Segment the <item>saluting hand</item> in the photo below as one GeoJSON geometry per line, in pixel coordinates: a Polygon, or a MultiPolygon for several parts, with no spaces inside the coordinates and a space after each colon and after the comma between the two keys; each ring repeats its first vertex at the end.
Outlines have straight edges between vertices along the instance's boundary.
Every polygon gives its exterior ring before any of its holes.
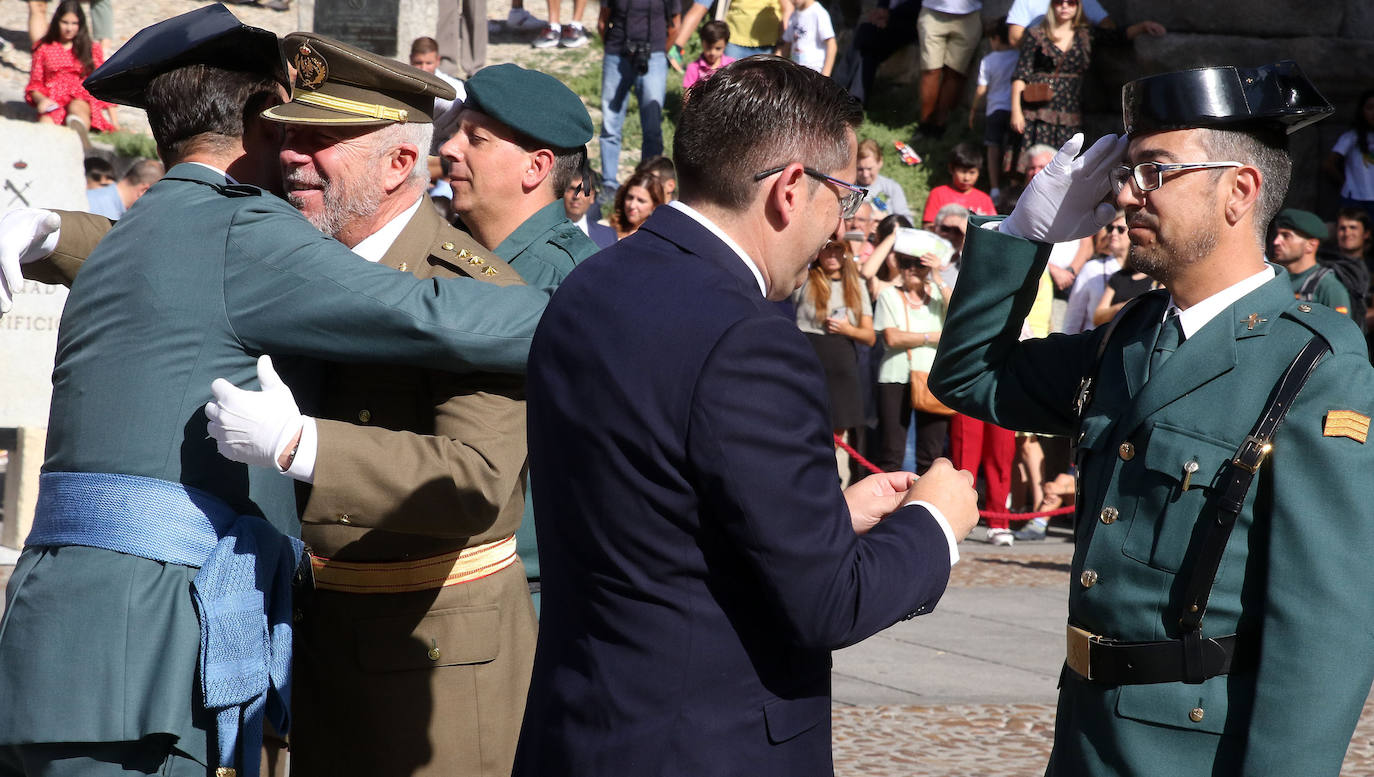
{"type": "Polygon", "coordinates": [[[218,452],[228,460],[284,471],[290,462],[286,455],[299,438],[304,421],[291,392],[275,372],[269,356],[263,354],[258,361],[258,375],[262,390],[255,391],[238,388],[223,378],[216,379],[210,386],[214,399],[205,406],[208,433],[217,441],[218,452]]]}
{"type": "Polygon", "coordinates": [[[1115,215],[1116,205],[1104,201],[1112,191],[1111,173],[1124,159],[1129,142],[1125,135],[1106,135],[1080,156],[1079,152],[1084,142],[1083,133],[1076,133],[1060,150],[1047,166],[1031,179],[1013,211],[998,227],[1001,232],[1043,243],[1065,242],[1093,235],[1103,226],[1110,224],[1115,215]]]}

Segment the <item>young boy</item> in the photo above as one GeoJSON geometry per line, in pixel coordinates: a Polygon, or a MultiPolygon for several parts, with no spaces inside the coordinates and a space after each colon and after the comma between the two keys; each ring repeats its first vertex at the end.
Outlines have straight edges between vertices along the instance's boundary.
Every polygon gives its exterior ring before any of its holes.
{"type": "Polygon", "coordinates": [[[950,184],[938,186],[932,189],[923,212],[922,222],[928,230],[934,223],[935,216],[942,207],[952,203],[962,205],[971,212],[983,215],[995,215],[996,210],[991,198],[984,192],[974,188],[979,176],[981,159],[977,147],[971,143],[961,143],[952,148],[948,169],[952,179],[950,184]]]}
{"type": "Polygon", "coordinates": [[[726,56],[724,52],[729,40],[729,27],[723,20],[712,20],[701,27],[699,34],[702,45],[702,53],[698,59],[687,65],[683,81],[684,92],[695,84],[708,78],[721,68],[735,61],[733,57],[726,56]]]}
{"type": "Polygon", "coordinates": [[[438,70],[440,59],[438,43],[432,37],[419,37],[412,42],[408,63],[413,67],[441,78],[456,90],[457,96],[453,101],[435,98],[434,116],[439,117],[448,112],[456,103],[460,107],[467,95],[462,81],[438,70]]]}
{"type": "Polygon", "coordinates": [[[1018,59],[1018,51],[1007,41],[1008,26],[1004,17],[987,33],[991,50],[980,62],[976,91],[969,115],[969,128],[973,128],[976,109],[980,100],[986,98],[986,121],[984,134],[991,199],[997,200],[1000,191],[1001,173],[1010,167],[1010,96],[1011,78],[1018,59]]]}
{"type": "Polygon", "coordinates": [[[814,0],[797,0],[796,9],[792,14],[783,35],[782,56],[788,57],[797,63],[830,76],[835,62],[837,49],[834,30],[828,11],[814,0]]]}

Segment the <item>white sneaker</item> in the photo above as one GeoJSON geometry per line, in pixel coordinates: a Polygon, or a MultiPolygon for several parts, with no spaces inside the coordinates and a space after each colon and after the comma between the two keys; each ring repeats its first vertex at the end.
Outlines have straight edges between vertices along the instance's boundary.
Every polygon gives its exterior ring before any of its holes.
{"type": "Polygon", "coordinates": [[[1014,543],[1014,537],[1011,531],[1007,529],[988,529],[986,535],[986,541],[993,546],[1000,546],[1011,547],[1014,543]]]}
{"type": "Polygon", "coordinates": [[[520,30],[535,29],[541,28],[545,26],[545,22],[537,18],[523,8],[512,8],[509,13],[505,23],[507,28],[520,30]]]}

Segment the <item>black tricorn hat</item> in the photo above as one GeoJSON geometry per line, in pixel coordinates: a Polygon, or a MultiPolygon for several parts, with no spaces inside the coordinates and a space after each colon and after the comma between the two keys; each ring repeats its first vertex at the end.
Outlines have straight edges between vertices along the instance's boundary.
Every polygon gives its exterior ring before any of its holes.
{"type": "Polygon", "coordinates": [[[1178,71],[1143,78],[1125,84],[1122,91],[1123,121],[1126,134],[1131,135],[1178,129],[1243,125],[1268,127],[1290,134],[1331,114],[1335,110],[1293,61],[1285,61],[1253,68],[1225,66],[1178,71]]]}
{"type": "Polygon", "coordinates": [[[221,4],[215,3],[163,21],[141,30],[85,79],[84,85],[92,95],[105,101],[142,108],[145,104],[144,89],[155,76],[180,67],[199,64],[228,70],[259,74],[274,79],[290,93],[291,83],[277,37],[272,32],[243,24],[221,4]]]}

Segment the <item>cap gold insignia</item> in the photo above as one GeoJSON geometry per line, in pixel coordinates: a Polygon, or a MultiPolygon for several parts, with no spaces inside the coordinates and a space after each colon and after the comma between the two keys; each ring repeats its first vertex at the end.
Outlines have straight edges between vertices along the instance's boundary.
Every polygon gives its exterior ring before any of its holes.
{"type": "Polygon", "coordinates": [[[1353,411],[1345,410],[1333,410],[1328,412],[1322,434],[1327,437],[1347,437],[1363,444],[1367,441],[1368,434],[1371,418],[1353,411]]]}
{"type": "Polygon", "coordinates": [[[308,46],[302,44],[299,48],[294,62],[297,72],[297,82],[300,87],[312,90],[316,89],[328,79],[328,67],[326,61],[308,46]]]}
{"type": "Polygon", "coordinates": [[[441,245],[441,249],[446,251],[450,251],[454,249],[454,243],[450,242],[445,242],[441,245]]]}

